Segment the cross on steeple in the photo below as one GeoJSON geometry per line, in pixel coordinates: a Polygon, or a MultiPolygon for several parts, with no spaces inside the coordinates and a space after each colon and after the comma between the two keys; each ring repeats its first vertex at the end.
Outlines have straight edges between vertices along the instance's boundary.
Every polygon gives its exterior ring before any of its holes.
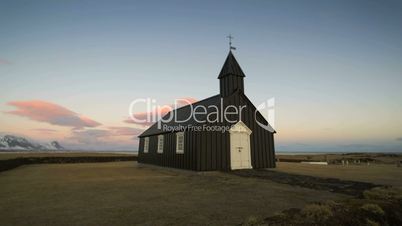
{"type": "Polygon", "coordinates": [[[234,39],[234,38],[230,33],[227,37],[229,40],[229,46],[230,48],[228,49],[232,50],[236,50],[236,47],[233,47],[232,44],[232,39],[234,39]]]}

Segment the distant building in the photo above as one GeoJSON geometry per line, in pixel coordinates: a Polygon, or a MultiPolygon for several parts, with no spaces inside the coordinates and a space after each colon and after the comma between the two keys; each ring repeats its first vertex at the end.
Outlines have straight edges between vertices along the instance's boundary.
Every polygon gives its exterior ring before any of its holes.
{"type": "MultiPolygon", "coordinates": [[[[271,168],[275,167],[274,131],[268,123],[244,93],[244,74],[232,52],[230,51],[218,77],[220,84],[220,90],[219,94],[197,102],[171,111],[161,119],[175,117],[185,122],[177,122],[180,120],[173,120],[166,122],[159,121],[151,126],[140,135],[138,162],[170,167],[200,171],[245,169],[254,168],[271,168]],[[223,112],[228,109],[233,112],[234,105],[241,114],[226,114],[226,118],[219,114],[214,114],[215,111],[223,112]],[[204,113],[185,121],[192,112],[204,113]],[[229,128],[226,132],[223,128],[229,128]],[[205,113],[201,111],[207,109],[205,113]]],[[[194,88],[198,88],[195,83],[194,88]]]]}

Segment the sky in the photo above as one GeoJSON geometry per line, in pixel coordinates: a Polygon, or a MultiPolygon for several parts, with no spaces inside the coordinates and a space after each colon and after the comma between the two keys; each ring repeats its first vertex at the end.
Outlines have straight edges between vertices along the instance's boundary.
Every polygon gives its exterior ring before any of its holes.
{"type": "MultiPolygon", "coordinates": [[[[234,53],[245,74],[245,93],[256,106],[270,98],[275,98],[276,150],[293,152],[322,151],[370,151],[387,152],[402,151],[402,1],[366,1],[290,1],[284,0],[244,1],[40,1],[0,0],[0,135],[9,134],[18,135],[42,142],[57,140],[69,148],[99,150],[136,150],[138,145],[137,135],[143,130],[143,126],[127,122],[130,102],[138,98],[153,98],[161,105],[170,104],[176,98],[200,100],[219,93],[218,74],[228,53],[228,33],[234,36],[233,45],[238,48],[234,53]]],[[[138,106],[134,111],[140,113],[146,111],[145,107],[138,106]]]]}

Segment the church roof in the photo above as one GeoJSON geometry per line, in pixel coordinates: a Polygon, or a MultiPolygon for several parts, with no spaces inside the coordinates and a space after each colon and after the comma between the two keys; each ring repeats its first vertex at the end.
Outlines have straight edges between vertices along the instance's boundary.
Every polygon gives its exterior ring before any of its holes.
{"type": "MultiPolygon", "coordinates": [[[[195,121],[194,117],[189,118],[192,114],[195,107],[200,106],[204,106],[207,111],[204,117],[212,111],[218,108],[219,110],[221,106],[220,104],[221,98],[220,94],[213,96],[197,102],[175,109],[171,111],[161,118],[166,120],[170,117],[177,117],[178,121],[186,121],[182,123],[179,123],[174,120],[169,120],[171,121],[165,122],[161,121],[161,128],[158,128],[158,122],[155,123],[137,137],[142,137],[164,133],[167,132],[163,130],[163,125],[174,127],[180,126],[195,125],[202,124],[196,121],[195,121]],[[217,106],[214,108],[209,108],[209,106],[217,106]]],[[[198,118],[201,121],[206,119],[204,118],[198,118]]]]}
{"type": "Polygon", "coordinates": [[[226,59],[224,64],[218,77],[219,79],[225,76],[229,75],[233,75],[243,77],[245,77],[245,75],[242,70],[240,66],[236,60],[232,52],[233,51],[230,51],[226,59]]]}

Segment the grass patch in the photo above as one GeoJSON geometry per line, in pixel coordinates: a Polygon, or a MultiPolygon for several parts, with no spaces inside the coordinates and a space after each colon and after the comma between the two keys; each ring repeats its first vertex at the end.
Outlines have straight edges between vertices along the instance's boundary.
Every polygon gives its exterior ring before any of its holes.
{"type": "Polygon", "coordinates": [[[369,190],[365,191],[363,194],[364,198],[368,199],[381,200],[395,200],[402,199],[402,191],[400,188],[386,187],[379,187],[369,190]]]}
{"type": "Polygon", "coordinates": [[[139,165],[134,162],[112,162],[108,163],[47,164],[27,165],[0,173],[0,225],[28,225],[32,226],[41,225],[94,225],[98,226],[107,225],[237,225],[248,219],[248,225],[257,224],[260,218],[264,222],[265,215],[295,207],[301,208],[308,203],[322,201],[329,199],[339,199],[348,198],[345,195],[275,183],[271,181],[252,178],[246,178],[219,172],[200,173],[139,165]]]}
{"type": "Polygon", "coordinates": [[[305,206],[300,213],[301,217],[303,217],[305,222],[307,223],[316,224],[322,224],[328,220],[329,218],[333,216],[332,210],[331,209],[328,205],[324,204],[310,204],[306,206],[305,206]]]}
{"type": "Polygon", "coordinates": [[[402,191],[394,188],[375,188],[365,192],[364,198],[360,199],[355,198],[342,200],[337,202],[331,201],[309,204],[301,209],[293,209],[290,211],[285,211],[279,214],[267,218],[258,225],[327,225],[331,226],[340,225],[402,225],[402,191]]]}

